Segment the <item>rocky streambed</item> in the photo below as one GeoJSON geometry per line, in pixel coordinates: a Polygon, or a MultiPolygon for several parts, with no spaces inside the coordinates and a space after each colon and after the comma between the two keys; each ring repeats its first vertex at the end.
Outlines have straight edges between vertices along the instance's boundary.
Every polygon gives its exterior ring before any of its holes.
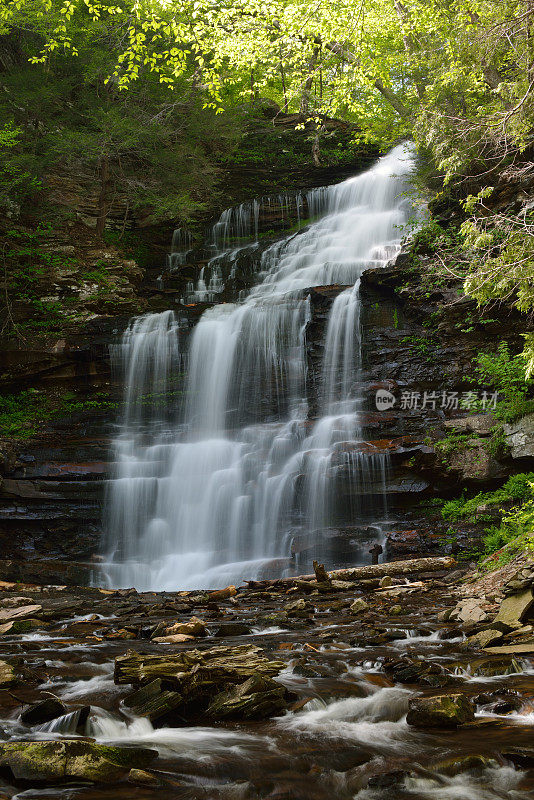
{"type": "Polygon", "coordinates": [[[534,797],[534,606],[531,567],[520,564],[477,584],[457,584],[456,568],[359,581],[318,573],[318,579],[266,582],[212,592],[143,593],[68,587],[0,583],[0,798],[144,798],[320,800],[324,798],[474,800],[534,797]]]}

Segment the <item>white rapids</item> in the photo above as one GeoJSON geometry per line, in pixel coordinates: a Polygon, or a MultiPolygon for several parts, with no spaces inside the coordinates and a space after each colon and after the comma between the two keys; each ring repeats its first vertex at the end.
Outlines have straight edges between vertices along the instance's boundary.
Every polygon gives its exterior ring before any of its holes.
{"type": "Polygon", "coordinates": [[[262,255],[259,282],[240,304],[220,304],[206,311],[195,328],[187,350],[182,346],[179,317],[170,311],[134,319],[114,353],[125,379],[125,417],[115,445],[116,474],[110,485],[107,519],[108,545],[105,569],[108,585],[162,590],[214,588],[268,574],[278,575],[290,566],[291,547],[297,536],[314,537],[320,544],[322,532],[334,525],[337,509],[336,481],[342,473],[356,488],[350,495],[350,515],[356,524],[374,510],[378,519],[384,516],[385,456],[363,447],[357,388],[361,361],[359,277],[366,268],[385,265],[399,250],[402,227],[413,210],[404,194],[414,159],[410,148],[401,144],[366,172],[337,185],[320,189],[308,205],[322,209],[323,216],[308,227],[272,245],[262,255]],[[326,335],[318,419],[311,423],[306,398],[306,329],[310,319],[309,288],[336,284],[345,287],[332,303],[326,335]],[[184,420],[177,413],[180,379],[187,367],[184,420]]]}

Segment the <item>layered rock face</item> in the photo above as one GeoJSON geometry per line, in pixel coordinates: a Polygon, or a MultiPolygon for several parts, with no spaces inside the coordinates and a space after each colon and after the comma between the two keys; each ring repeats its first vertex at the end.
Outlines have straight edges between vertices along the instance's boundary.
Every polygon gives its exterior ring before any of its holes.
{"type": "MultiPolygon", "coordinates": [[[[453,545],[445,540],[446,524],[419,505],[438,493],[454,493],[462,487],[481,488],[494,486],[511,470],[528,465],[528,432],[516,427],[506,432],[512,449],[507,456],[492,454],[489,447],[493,422],[490,416],[459,408],[457,400],[472,390],[469,375],[475,354],[493,342],[518,339],[524,321],[507,311],[497,313],[490,330],[481,325],[466,333],[463,328],[465,318],[476,311],[467,299],[448,305],[452,295],[448,287],[423,288],[406,252],[387,268],[367,270],[361,279],[363,372],[355,389],[362,399],[363,441],[339,449],[339,456],[328,464],[335,487],[334,525],[320,534],[330,542],[333,561],[338,564],[369,558],[365,550],[377,539],[372,517],[366,521],[366,511],[386,488],[387,510],[379,522],[387,533],[386,558],[400,558],[470,546],[471,532],[468,528],[453,545]],[[349,476],[351,459],[361,454],[387,455],[387,473],[370,474],[363,487],[356,489],[349,476]],[[444,456],[435,444],[451,433],[451,428],[469,433],[469,446],[444,456]],[[439,324],[428,325],[439,310],[439,324]]],[[[185,340],[194,328],[201,313],[214,302],[209,297],[182,306],[181,301],[206,265],[206,251],[194,249],[155,283],[155,268],[140,272],[134,264],[126,268],[120,258],[87,250],[88,256],[110,261],[110,275],[132,273],[131,298],[123,303],[120,292],[112,315],[101,314],[101,306],[87,306],[83,323],[71,328],[65,339],[44,345],[40,352],[19,346],[4,357],[9,386],[15,388],[30,384],[80,392],[87,403],[78,410],[53,414],[38,437],[3,445],[0,520],[5,578],[35,580],[42,575],[49,582],[88,582],[98,567],[107,479],[111,476],[110,446],[119,412],[121,386],[110,370],[109,347],[127,326],[128,312],[177,308],[185,340]],[[100,408],[90,405],[98,392],[107,396],[100,408]]],[[[294,202],[276,205],[263,200],[258,207],[258,227],[268,234],[250,251],[243,247],[238,261],[223,267],[220,300],[232,300],[255,280],[262,251],[273,241],[276,226],[290,226],[310,212],[294,202]]],[[[310,424],[317,418],[328,315],[334,301],[346,287],[335,285],[303,290],[310,299],[306,330],[307,368],[306,387],[310,424]]],[[[313,550],[317,534],[294,537],[290,557],[303,557],[313,550]]],[[[67,275],[56,277],[57,287],[66,286],[67,275]]]]}

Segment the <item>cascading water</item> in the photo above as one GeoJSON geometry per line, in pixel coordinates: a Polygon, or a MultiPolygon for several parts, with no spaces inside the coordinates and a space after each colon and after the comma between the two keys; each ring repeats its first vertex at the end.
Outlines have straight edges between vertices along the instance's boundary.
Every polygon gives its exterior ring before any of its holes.
{"type": "Polygon", "coordinates": [[[340,501],[352,504],[349,515],[355,523],[373,514],[383,516],[386,457],[363,442],[357,386],[361,362],[359,277],[367,267],[384,265],[398,250],[401,227],[412,208],[402,195],[412,166],[409,147],[399,146],[363,174],[319,191],[308,202],[315,210],[321,208],[325,215],[306,229],[273,245],[263,253],[259,282],[243,303],[217,305],[205,313],[194,330],[188,353],[189,363],[184,421],[178,423],[170,411],[169,390],[184,364],[177,321],[171,311],[140,318],[132,322],[116,352],[126,377],[126,413],[122,432],[115,443],[117,474],[110,487],[108,529],[110,560],[106,567],[109,584],[144,589],[211,588],[263,575],[268,564],[280,574],[289,563],[295,540],[307,540],[308,553],[325,556],[323,533],[334,524],[340,501]],[[310,312],[308,288],[335,284],[347,287],[332,304],[325,343],[320,413],[314,424],[307,415],[305,334],[310,312]]]}

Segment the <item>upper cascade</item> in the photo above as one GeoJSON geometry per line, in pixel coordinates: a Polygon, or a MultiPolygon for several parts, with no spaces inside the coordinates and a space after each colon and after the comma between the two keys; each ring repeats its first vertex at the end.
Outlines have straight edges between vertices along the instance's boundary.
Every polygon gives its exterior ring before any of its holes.
{"type": "MultiPolygon", "coordinates": [[[[106,567],[109,584],[147,589],[209,588],[290,568],[295,539],[308,541],[307,552],[316,557],[325,554],[325,532],[340,515],[339,485],[340,475],[352,485],[351,522],[383,519],[386,512],[384,494],[387,457],[358,446],[363,436],[357,387],[361,361],[359,277],[366,268],[384,265],[399,249],[402,229],[413,209],[405,194],[413,162],[411,147],[401,144],[367,171],[338,185],[315,190],[308,195],[307,204],[321,217],[306,228],[286,237],[262,252],[258,282],[241,303],[216,305],[203,314],[189,342],[184,419],[169,414],[169,394],[186,361],[173,312],[146,316],[132,322],[115,352],[126,377],[126,411],[121,434],[115,442],[117,474],[111,485],[107,524],[110,559],[106,567]],[[319,419],[310,422],[306,392],[306,332],[310,311],[306,289],[328,285],[344,286],[331,306],[325,344],[319,419]]],[[[257,224],[253,213],[240,217],[231,209],[215,235],[216,247],[227,245],[232,218],[243,234],[257,224]]]]}

